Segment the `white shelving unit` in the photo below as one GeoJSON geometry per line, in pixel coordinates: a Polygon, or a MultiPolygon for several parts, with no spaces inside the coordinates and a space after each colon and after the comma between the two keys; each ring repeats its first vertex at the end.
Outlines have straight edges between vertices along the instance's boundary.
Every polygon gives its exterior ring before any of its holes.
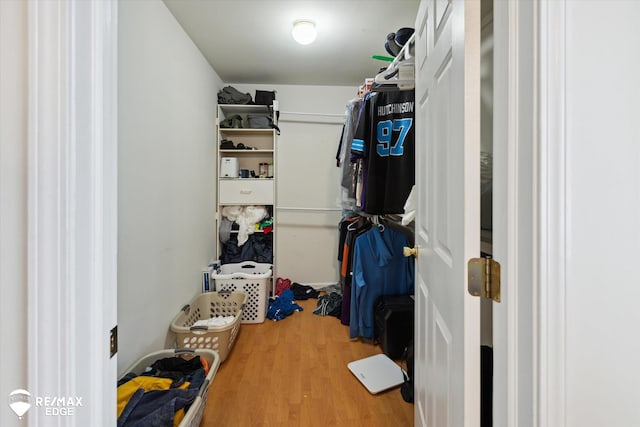
{"type": "Polygon", "coordinates": [[[217,129],[217,151],[218,173],[217,184],[216,229],[217,251],[219,258],[223,248],[219,236],[223,207],[228,206],[239,205],[243,206],[254,205],[265,206],[271,215],[274,227],[272,233],[272,248],[273,256],[270,262],[273,266],[273,282],[277,276],[275,272],[276,260],[275,250],[276,246],[276,187],[275,183],[276,159],[276,131],[272,129],[260,129],[248,128],[248,115],[268,115],[272,117],[273,108],[263,105],[226,105],[222,104],[218,106],[217,129]],[[245,170],[249,171],[249,177],[236,176],[232,177],[221,177],[221,163],[223,158],[237,158],[238,171],[245,170]],[[223,128],[219,125],[226,119],[235,115],[242,116],[242,128],[223,128]],[[244,144],[245,149],[221,149],[220,145],[223,140],[231,140],[236,148],[240,144],[244,144]],[[262,169],[267,172],[261,174],[261,165],[268,165],[262,169]]]}

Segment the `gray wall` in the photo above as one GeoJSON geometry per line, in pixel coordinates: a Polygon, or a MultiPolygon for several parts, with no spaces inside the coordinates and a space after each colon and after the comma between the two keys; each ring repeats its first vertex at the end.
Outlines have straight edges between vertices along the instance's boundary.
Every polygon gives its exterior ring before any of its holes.
{"type": "Polygon", "coordinates": [[[172,346],[172,336],[169,332],[169,324],[181,307],[200,291],[200,271],[214,256],[215,142],[216,94],[222,82],[161,1],[128,1],[119,3],[119,113],[119,187],[118,321],[119,343],[118,371],[122,372],[139,357],[150,352],[172,346]]]}

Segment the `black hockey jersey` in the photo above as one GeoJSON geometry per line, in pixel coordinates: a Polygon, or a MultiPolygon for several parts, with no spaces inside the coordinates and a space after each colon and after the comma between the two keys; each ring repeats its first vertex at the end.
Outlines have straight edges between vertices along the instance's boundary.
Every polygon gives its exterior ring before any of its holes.
{"type": "Polygon", "coordinates": [[[402,91],[372,93],[366,102],[351,146],[352,158],[364,158],[365,167],[363,189],[363,211],[370,214],[401,214],[404,210],[404,204],[415,181],[415,157],[414,90],[402,91]]]}

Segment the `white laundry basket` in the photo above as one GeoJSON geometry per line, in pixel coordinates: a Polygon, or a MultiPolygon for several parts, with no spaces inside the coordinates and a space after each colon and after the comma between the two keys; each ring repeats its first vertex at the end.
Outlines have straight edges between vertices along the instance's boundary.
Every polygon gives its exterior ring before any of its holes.
{"type": "Polygon", "coordinates": [[[214,280],[216,291],[246,292],[248,298],[242,313],[241,323],[262,323],[265,319],[268,306],[268,292],[270,281],[272,278],[272,264],[262,263],[258,263],[251,261],[246,262],[225,264],[219,267],[217,271],[212,276],[214,280]]]}

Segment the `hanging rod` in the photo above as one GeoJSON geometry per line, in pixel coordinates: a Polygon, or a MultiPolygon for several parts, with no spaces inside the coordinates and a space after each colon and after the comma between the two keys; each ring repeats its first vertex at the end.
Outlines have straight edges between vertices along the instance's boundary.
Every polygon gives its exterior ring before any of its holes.
{"type": "Polygon", "coordinates": [[[346,114],[325,113],[318,113],[298,112],[294,112],[280,111],[280,115],[281,114],[297,115],[310,116],[335,117],[344,118],[346,114]]]}
{"type": "Polygon", "coordinates": [[[342,209],[341,208],[337,208],[307,207],[283,207],[277,206],[276,208],[277,210],[298,211],[341,211],[342,209]]]}

